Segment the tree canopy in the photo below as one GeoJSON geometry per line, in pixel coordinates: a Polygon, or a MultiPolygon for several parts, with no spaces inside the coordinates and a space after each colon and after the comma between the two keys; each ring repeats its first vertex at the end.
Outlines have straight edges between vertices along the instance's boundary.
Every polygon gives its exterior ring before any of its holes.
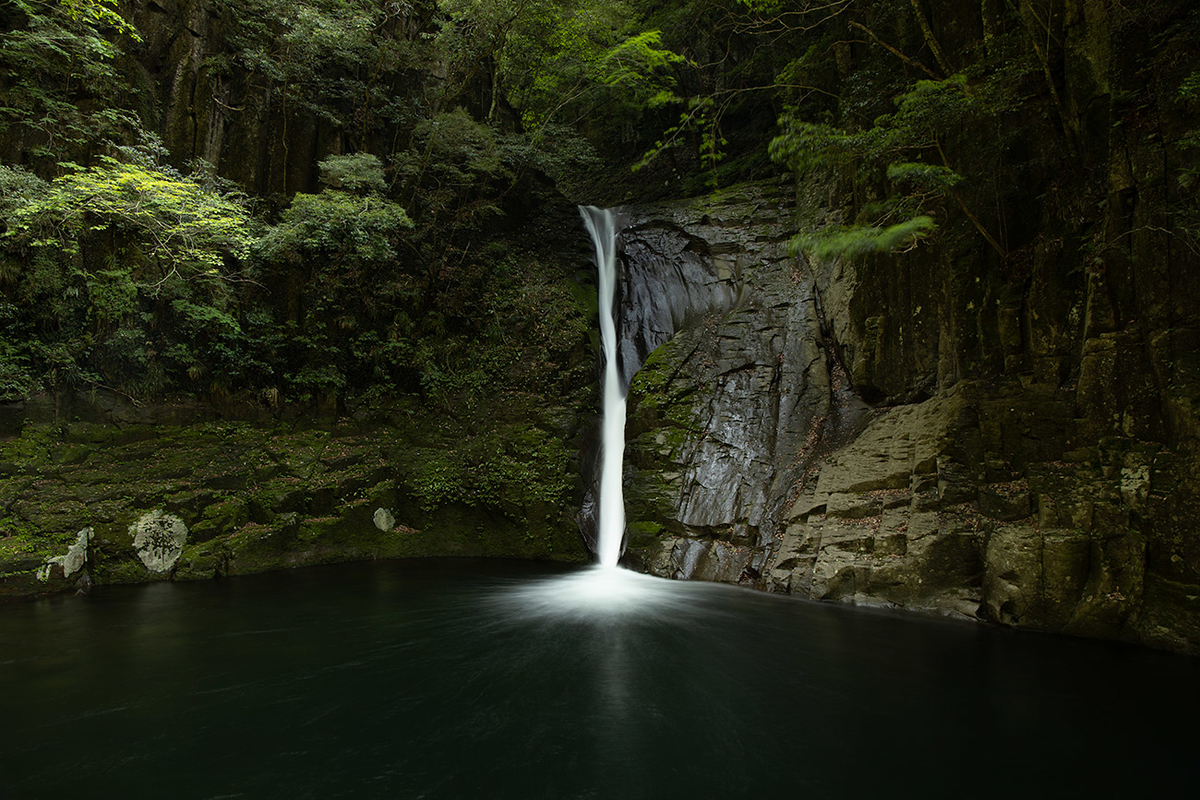
{"type": "MultiPolygon", "coordinates": [[[[420,0],[382,4],[365,0],[209,0],[201,17],[157,6],[125,10],[106,0],[14,0],[0,9],[0,355],[0,394],[105,385],[135,396],[240,390],[258,398],[344,397],[380,385],[447,398],[507,375],[520,347],[504,331],[519,328],[541,344],[520,358],[573,358],[565,341],[542,330],[544,301],[563,276],[550,274],[545,242],[521,239],[522,219],[556,190],[589,203],[690,194],[751,177],[828,175],[841,187],[833,225],[795,237],[792,250],[818,259],[911,251],[952,236],[979,243],[1004,264],[1031,241],[1020,198],[1053,196],[1053,176],[1094,170],[1087,109],[1072,108],[1066,85],[1089,79],[1065,49],[1068,11],[1062,0],[984,0],[958,4],[892,0],[420,0]]],[[[1153,0],[1141,16],[1111,8],[1107,24],[1154,44],[1142,85],[1108,90],[1116,105],[1185,118],[1200,96],[1200,82],[1180,43],[1195,40],[1200,19],[1178,0],[1153,0]]],[[[1169,127],[1172,180],[1171,233],[1194,247],[1197,127],[1169,127]]],[[[1057,213],[1064,219],[1090,214],[1103,199],[1076,191],[1057,213]]],[[[574,314],[591,313],[584,298],[557,297],[574,314]]],[[[578,336],[571,317],[557,322],[578,336]]]]}

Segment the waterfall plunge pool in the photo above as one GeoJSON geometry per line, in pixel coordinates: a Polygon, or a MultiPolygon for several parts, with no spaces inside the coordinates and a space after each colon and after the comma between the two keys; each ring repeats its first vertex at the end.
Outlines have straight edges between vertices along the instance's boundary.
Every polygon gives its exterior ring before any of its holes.
{"type": "Polygon", "coordinates": [[[665,581],[615,570],[500,561],[440,560],[351,564],[201,583],[105,587],[90,596],[25,600],[0,606],[0,797],[357,798],[734,798],[1196,796],[1200,785],[1197,663],[1191,658],[1109,643],[1054,637],[802,601],[719,585],[665,581]]]}

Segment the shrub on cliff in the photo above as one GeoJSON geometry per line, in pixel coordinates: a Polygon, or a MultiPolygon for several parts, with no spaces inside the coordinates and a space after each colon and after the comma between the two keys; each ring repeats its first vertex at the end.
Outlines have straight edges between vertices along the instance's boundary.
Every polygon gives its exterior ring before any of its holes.
{"type": "Polygon", "coordinates": [[[209,350],[240,334],[232,285],[243,279],[242,262],[254,237],[254,226],[239,197],[214,187],[203,171],[186,176],[156,162],[153,145],[124,149],[121,159],[103,155],[92,167],[62,164],[63,174],[47,183],[18,168],[3,168],[0,182],[16,192],[6,193],[6,225],[3,235],[3,299],[11,308],[6,315],[9,343],[27,343],[24,360],[34,383],[89,385],[105,383],[156,392],[198,376],[209,350]]]}

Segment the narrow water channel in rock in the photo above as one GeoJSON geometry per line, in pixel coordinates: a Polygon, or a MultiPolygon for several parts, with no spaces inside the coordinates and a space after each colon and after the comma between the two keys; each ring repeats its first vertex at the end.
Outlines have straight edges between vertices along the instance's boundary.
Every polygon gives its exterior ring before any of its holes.
{"type": "Polygon", "coordinates": [[[1194,796],[1200,786],[1197,665],[1193,659],[1137,648],[810,603],[718,585],[664,581],[615,570],[569,568],[519,562],[458,560],[356,564],[198,583],[103,588],[87,598],[65,597],[6,603],[0,616],[0,797],[506,798],[1139,797],[1194,796]],[[596,582],[607,578],[631,582],[616,594],[596,582]]]}

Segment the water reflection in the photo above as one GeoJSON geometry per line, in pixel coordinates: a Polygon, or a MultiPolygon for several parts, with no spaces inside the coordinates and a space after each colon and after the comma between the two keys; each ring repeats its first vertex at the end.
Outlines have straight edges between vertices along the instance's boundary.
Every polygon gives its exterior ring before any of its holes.
{"type": "Polygon", "coordinates": [[[155,796],[163,785],[193,787],[190,796],[303,797],[547,798],[960,796],[1046,795],[1050,789],[1100,796],[1196,796],[1195,752],[1200,736],[1171,724],[1199,712],[1195,661],[1149,651],[804,603],[717,585],[668,582],[622,571],[463,561],[354,565],[206,584],[108,589],[78,602],[44,601],[0,607],[0,685],[21,690],[0,692],[0,797],[155,796]]]}

